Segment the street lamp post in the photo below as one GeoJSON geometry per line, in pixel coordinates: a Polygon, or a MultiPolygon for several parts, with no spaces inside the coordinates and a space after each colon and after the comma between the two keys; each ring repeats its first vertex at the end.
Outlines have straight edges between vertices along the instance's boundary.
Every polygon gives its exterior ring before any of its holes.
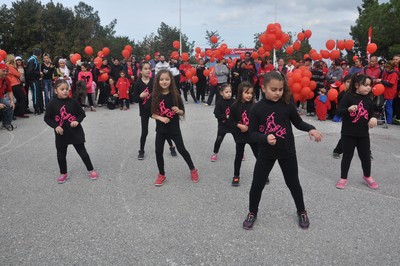
{"type": "Polygon", "coordinates": [[[180,51],[180,56],[182,53],[182,32],[181,17],[181,0],[179,0],[179,35],[180,51]]]}

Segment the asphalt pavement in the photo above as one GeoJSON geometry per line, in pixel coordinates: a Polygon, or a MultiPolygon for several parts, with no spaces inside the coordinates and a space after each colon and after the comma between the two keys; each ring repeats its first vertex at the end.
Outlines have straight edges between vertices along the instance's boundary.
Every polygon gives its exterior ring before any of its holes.
{"type": "Polygon", "coordinates": [[[320,144],[309,140],[307,133],[295,130],[300,179],[311,224],[308,230],[299,229],[294,203],[286,186],[278,163],[274,167],[270,176],[271,183],[264,190],[254,231],[242,230],[242,223],[248,211],[248,198],[255,159],[247,145],[245,154],[247,159],[242,163],[240,187],[231,187],[235,144],[230,134],[223,141],[217,162],[210,162],[217,129],[217,122],[213,115],[213,107],[191,102],[186,106],[186,114],[181,126],[184,142],[199,172],[200,183],[191,183],[189,169],[180,155],[172,158],[166,145],[164,154],[167,180],[163,187],[155,187],[154,182],[157,176],[154,142],[155,138],[155,122],[151,120],[144,161],[137,160],[140,134],[140,121],[137,104],[127,111],[98,108],[96,112],[88,112],[82,124],[86,135],[86,147],[100,176],[96,182],[89,179],[83,163],[73,148],[69,147],[67,160],[70,178],[64,185],[55,182],[59,174],[53,132],[43,121],[43,115],[13,121],[19,127],[11,132],[0,130],[0,265],[400,265],[400,147],[400,126],[390,126],[388,130],[380,126],[370,131],[372,154],[372,173],[380,188],[372,191],[363,181],[360,161],[356,152],[349,173],[349,183],[343,191],[334,187],[340,176],[340,160],[332,159],[332,151],[340,136],[340,123],[318,121],[315,117],[302,116],[304,120],[316,126],[325,136],[320,144]]]}

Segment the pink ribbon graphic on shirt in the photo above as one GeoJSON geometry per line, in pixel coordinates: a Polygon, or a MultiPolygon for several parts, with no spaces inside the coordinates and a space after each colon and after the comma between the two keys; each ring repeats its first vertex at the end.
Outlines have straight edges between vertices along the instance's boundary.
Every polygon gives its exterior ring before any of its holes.
{"type": "Polygon", "coordinates": [[[358,107],[356,111],[350,112],[350,117],[355,117],[352,123],[356,123],[361,117],[364,117],[367,121],[368,119],[368,111],[364,108],[363,103],[361,100],[358,105],[358,107]]]}
{"type": "Polygon", "coordinates": [[[165,103],[163,99],[159,104],[160,117],[161,116],[165,116],[169,118],[173,118],[175,116],[175,112],[174,112],[170,109],[165,107],[165,103]]]}
{"type": "Polygon", "coordinates": [[[249,124],[249,119],[247,114],[247,110],[245,110],[242,114],[242,121],[241,121],[243,125],[248,126],[249,124]]]}
{"type": "Polygon", "coordinates": [[[142,92],[148,93],[148,97],[147,95],[144,99],[143,97],[142,105],[145,105],[149,99],[150,99],[151,95],[149,92],[148,87],[146,87],[146,89],[142,92]]]}
{"type": "MultiPolygon", "coordinates": [[[[230,107],[227,107],[225,110],[225,115],[227,118],[230,114],[230,107]]],[[[225,123],[227,119],[226,119],[221,122],[224,123],[225,123]]]]}
{"type": "Polygon", "coordinates": [[[62,127],[65,120],[68,120],[68,122],[72,122],[76,120],[76,117],[66,111],[65,105],[63,105],[60,109],[60,116],[56,115],[55,117],[55,121],[58,122],[60,127],[62,127]]]}
{"type": "Polygon", "coordinates": [[[259,126],[259,132],[260,132],[266,135],[267,134],[275,133],[276,136],[284,139],[285,137],[283,136],[287,133],[286,128],[285,128],[280,125],[275,123],[275,118],[274,116],[275,112],[274,112],[266,118],[266,126],[262,125],[259,126]]]}

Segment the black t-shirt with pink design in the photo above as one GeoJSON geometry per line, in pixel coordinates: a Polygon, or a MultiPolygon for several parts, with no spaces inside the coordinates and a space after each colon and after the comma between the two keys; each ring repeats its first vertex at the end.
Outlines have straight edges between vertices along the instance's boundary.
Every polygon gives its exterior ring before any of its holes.
{"type": "Polygon", "coordinates": [[[299,130],[307,132],[315,128],[315,127],[303,121],[298,113],[296,108],[292,103],[288,104],[281,100],[275,102],[264,99],[254,105],[250,113],[250,120],[249,133],[251,137],[259,143],[259,156],[271,159],[278,159],[290,157],[296,154],[294,137],[292,129],[292,124],[299,130]],[[273,134],[276,139],[276,145],[270,145],[266,139],[269,134],[273,134]]]}
{"type": "Polygon", "coordinates": [[[241,132],[239,128],[237,126],[238,124],[242,124],[248,126],[249,126],[249,117],[250,111],[254,104],[253,102],[248,102],[244,103],[234,103],[230,109],[230,113],[229,122],[228,120],[229,125],[233,130],[233,135],[236,143],[252,143],[256,142],[254,140],[250,138],[249,131],[243,132],[241,132]]]}
{"type": "Polygon", "coordinates": [[[148,83],[146,85],[141,78],[135,84],[133,90],[133,100],[138,103],[139,103],[140,116],[146,116],[150,117],[151,115],[151,96],[153,85],[153,79],[150,79],[148,83]],[[149,95],[148,96],[144,98],[140,98],[140,94],[145,91],[149,93],[149,95]]]}
{"type": "Polygon", "coordinates": [[[214,114],[218,121],[218,131],[225,132],[223,133],[228,133],[232,132],[232,129],[228,122],[228,120],[230,116],[231,111],[231,107],[234,101],[233,99],[226,99],[220,98],[217,102],[214,109],[214,114]]]}
{"type": "Polygon", "coordinates": [[[55,129],[56,127],[60,126],[64,129],[63,135],[58,134],[54,131],[55,135],[56,147],[63,146],[70,144],[79,144],[85,142],[85,135],[81,123],[85,117],[85,113],[79,103],[74,99],[66,98],[68,99],[61,99],[55,98],[49,102],[44,119],[45,122],[51,127],[55,129]],[[73,128],[69,124],[74,121],[78,121],[79,123],[77,127],[73,128]]]}
{"type": "Polygon", "coordinates": [[[365,137],[369,136],[369,130],[368,123],[371,118],[374,117],[373,104],[373,100],[371,96],[367,95],[361,95],[349,92],[345,94],[341,101],[337,110],[337,115],[343,116],[341,133],[342,135],[358,137],[365,137]],[[358,107],[357,111],[353,112],[349,112],[348,108],[353,105],[357,105],[358,107]]]}
{"type": "MultiPolygon", "coordinates": [[[[159,106],[157,112],[158,115],[164,117],[168,117],[170,120],[170,122],[166,124],[158,120],[156,120],[156,132],[164,134],[180,134],[180,132],[179,115],[172,111],[172,107],[174,106],[173,99],[173,97],[171,93],[169,93],[165,95],[160,95],[160,99],[159,106]]],[[[184,110],[182,99],[178,96],[178,103],[177,107],[182,110],[184,110]]]]}

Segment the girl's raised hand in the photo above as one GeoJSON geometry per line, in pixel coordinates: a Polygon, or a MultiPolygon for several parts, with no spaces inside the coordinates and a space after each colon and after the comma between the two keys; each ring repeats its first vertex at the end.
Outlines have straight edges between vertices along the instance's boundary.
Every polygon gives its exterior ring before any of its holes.
{"type": "Polygon", "coordinates": [[[174,106],[170,109],[173,111],[178,114],[180,111],[180,109],[176,106],[174,106]]]}
{"type": "Polygon", "coordinates": [[[321,141],[323,137],[322,133],[321,133],[315,129],[311,130],[308,133],[311,140],[314,138],[315,142],[319,142],[321,141]]]}
{"type": "Polygon", "coordinates": [[[168,124],[170,121],[170,119],[166,117],[160,117],[159,120],[165,124],[168,124]]]}
{"type": "Polygon", "coordinates": [[[70,125],[72,128],[76,128],[74,127],[78,126],[79,122],[78,121],[74,121],[70,123],[70,125]]]}
{"type": "Polygon", "coordinates": [[[63,135],[63,128],[59,126],[58,125],[55,129],[56,133],[60,135],[63,135]]]}
{"type": "Polygon", "coordinates": [[[276,138],[273,134],[269,134],[267,137],[267,140],[270,145],[275,145],[276,143],[276,138]]]}
{"type": "Polygon", "coordinates": [[[350,112],[355,112],[358,108],[358,106],[357,105],[353,105],[349,107],[348,110],[350,112]]]}
{"type": "Polygon", "coordinates": [[[374,117],[370,119],[368,123],[369,128],[373,128],[377,126],[377,119],[374,117]]]}

